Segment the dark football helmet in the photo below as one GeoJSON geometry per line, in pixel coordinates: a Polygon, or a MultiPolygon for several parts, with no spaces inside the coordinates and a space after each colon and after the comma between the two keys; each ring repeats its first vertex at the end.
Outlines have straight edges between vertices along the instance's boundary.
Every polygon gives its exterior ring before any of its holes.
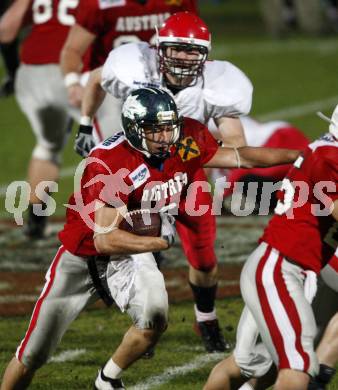
{"type": "Polygon", "coordinates": [[[166,20],[158,31],[157,36],[157,45],[160,71],[165,74],[168,73],[174,76],[180,83],[174,87],[186,87],[184,80],[188,77],[192,79],[188,86],[196,85],[198,77],[202,74],[204,65],[211,47],[211,35],[206,24],[199,17],[192,13],[187,11],[175,13],[166,20]],[[188,53],[194,53],[198,54],[196,59],[184,59],[173,58],[172,54],[172,50],[181,51],[188,53]]]}
{"type": "Polygon", "coordinates": [[[122,125],[127,139],[132,146],[146,155],[147,157],[154,156],[161,158],[165,158],[169,156],[169,148],[177,143],[180,138],[182,118],[178,117],[178,112],[175,101],[166,91],[155,88],[142,88],[133,91],[127,98],[123,104],[121,117],[122,121],[122,125]],[[154,141],[154,135],[164,131],[165,126],[167,132],[171,132],[170,139],[166,141],[154,141]],[[149,149],[147,141],[158,144],[158,152],[153,152],[149,149]]]}

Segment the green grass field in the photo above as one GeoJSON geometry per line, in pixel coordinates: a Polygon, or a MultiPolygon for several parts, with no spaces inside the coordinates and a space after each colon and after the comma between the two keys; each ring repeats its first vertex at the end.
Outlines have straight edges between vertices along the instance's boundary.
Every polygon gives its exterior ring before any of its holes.
{"type": "MultiPolygon", "coordinates": [[[[125,372],[125,383],[128,389],[194,389],[201,389],[211,369],[217,360],[221,358],[221,354],[205,354],[198,338],[192,331],[193,317],[192,305],[189,301],[171,306],[169,327],[156,349],[156,356],[152,359],[146,360],[142,359],[131,369],[125,372]]],[[[41,390],[51,389],[58,390],[92,389],[92,383],[96,376],[97,370],[105,362],[116,347],[124,332],[130,325],[129,318],[114,310],[90,310],[84,313],[73,324],[65,336],[61,345],[54,356],[54,360],[64,356],[66,351],[78,351],[79,355],[72,360],[65,362],[50,362],[37,373],[32,389],[41,390]]],[[[6,334],[6,338],[2,342],[0,354],[0,371],[5,363],[11,356],[16,345],[25,332],[25,328],[29,318],[2,319],[0,323],[1,334],[6,334]]],[[[225,335],[234,341],[234,331],[237,321],[237,314],[242,306],[241,300],[233,298],[218,303],[221,320],[226,327],[225,335]]]]}
{"type": "MultiPolygon", "coordinates": [[[[252,115],[263,120],[277,119],[289,121],[300,127],[312,140],[327,129],[327,124],[314,114],[318,109],[329,115],[338,100],[338,41],[336,36],[308,37],[295,33],[281,40],[275,40],[266,35],[258,11],[257,1],[247,0],[227,0],[216,6],[202,3],[202,15],[208,23],[213,34],[212,58],[229,60],[241,68],[251,79],[255,87],[252,115]]],[[[127,316],[119,314],[116,310],[95,310],[85,311],[71,327],[57,351],[54,360],[39,371],[31,388],[37,390],[62,390],[91,389],[97,371],[117,345],[123,333],[130,323],[127,316]],[[67,358],[67,351],[72,360],[61,361],[67,358]]],[[[186,390],[201,389],[213,365],[222,356],[205,354],[199,340],[192,331],[193,315],[191,301],[171,305],[169,328],[157,348],[155,358],[151,360],[141,360],[124,375],[128,389],[140,389],[186,390]]],[[[5,210],[5,188],[11,181],[24,179],[34,140],[27,121],[16,105],[15,98],[0,99],[0,127],[2,135],[0,145],[0,218],[13,218],[5,210]]],[[[1,346],[0,351],[0,374],[25,332],[30,317],[15,317],[0,319],[1,346]]],[[[226,336],[233,340],[242,304],[239,298],[218,301],[218,312],[226,336]]],[[[73,187],[73,178],[63,174],[59,183],[59,190],[55,197],[57,204],[57,215],[65,215],[64,206],[73,187]]],[[[69,168],[79,163],[80,158],[73,152],[71,139],[64,153],[64,168],[69,168]]],[[[338,377],[336,377],[329,390],[338,390],[338,377]]]]}

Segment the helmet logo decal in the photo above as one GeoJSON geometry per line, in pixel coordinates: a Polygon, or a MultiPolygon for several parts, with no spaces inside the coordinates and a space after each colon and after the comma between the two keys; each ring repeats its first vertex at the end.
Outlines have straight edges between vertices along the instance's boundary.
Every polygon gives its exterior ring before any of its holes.
{"type": "Polygon", "coordinates": [[[174,111],[159,111],[157,114],[157,118],[159,122],[166,121],[176,120],[177,119],[176,115],[174,111]]]}
{"type": "Polygon", "coordinates": [[[123,111],[124,116],[131,119],[132,120],[139,117],[140,118],[144,117],[147,113],[147,108],[143,106],[141,102],[138,100],[138,96],[134,96],[130,95],[127,99],[124,104],[123,111]]]}
{"type": "Polygon", "coordinates": [[[186,137],[179,143],[178,148],[178,153],[180,156],[183,162],[189,161],[190,159],[195,158],[200,156],[200,151],[198,146],[194,139],[191,137],[186,137]]]}

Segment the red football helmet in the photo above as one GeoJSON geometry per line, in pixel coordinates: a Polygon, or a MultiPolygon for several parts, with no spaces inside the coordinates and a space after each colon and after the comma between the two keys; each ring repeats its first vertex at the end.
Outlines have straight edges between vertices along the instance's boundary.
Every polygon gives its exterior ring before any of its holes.
{"type": "Polygon", "coordinates": [[[173,76],[176,81],[173,85],[176,87],[182,88],[196,84],[198,76],[202,74],[204,64],[211,48],[211,35],[205,23],[195,14],[186,11],[176,13],[170,16],[163,24],[159,30],[157,36],[157,44],[160,67],[160,71],[165,74],[169,74],[173,76]],[[188,57],[196,57],[193,59],[182,58],[173,53],[186,52],[188,57]]]}

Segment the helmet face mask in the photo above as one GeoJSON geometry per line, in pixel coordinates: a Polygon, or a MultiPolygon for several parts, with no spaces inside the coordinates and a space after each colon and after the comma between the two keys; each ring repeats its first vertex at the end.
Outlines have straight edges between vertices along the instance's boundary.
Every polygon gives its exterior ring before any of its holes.
{"type": "Polygon", "coordinates": [[[157,46],[159,62],[159,70],[166,78],[167,85],[180,89],[197,84],[198,77],[202,75],[205,62],[211,47],[211,35],[206,25],[199,17],[192,13],[188,12],[179,12],[170,16],[164,23],[157,33],[157,46]]]}
{"type": "Polygon", "coordinates": [[[159,61],[160,71],[166,76],[170,75],[172,80],[174,80],[176,87],[183,87],[192,86],[197,83],[198,77],[202,75],[204,64],[208,55],[207,47],[185,43],[178,43],[164,42],[159,45],[159,61]],[[185,54],[184,58],[178,54],[182,52],[186,53],[185,54]]]}
{"type": "Polygon", "coordinates": [[[182,119],[178,117],[178,113],[176,105],[173,99],[167,92],[154,88],[143,88],[134,91],[129,95],[124,104],[122,110],[122,123],[126,137],[131,146],[145,154],[148,157],[154,156],[162,159],[168,157],[170,153],[170,148],[175,145],[179,141],[180,137],[182,119]]]}

